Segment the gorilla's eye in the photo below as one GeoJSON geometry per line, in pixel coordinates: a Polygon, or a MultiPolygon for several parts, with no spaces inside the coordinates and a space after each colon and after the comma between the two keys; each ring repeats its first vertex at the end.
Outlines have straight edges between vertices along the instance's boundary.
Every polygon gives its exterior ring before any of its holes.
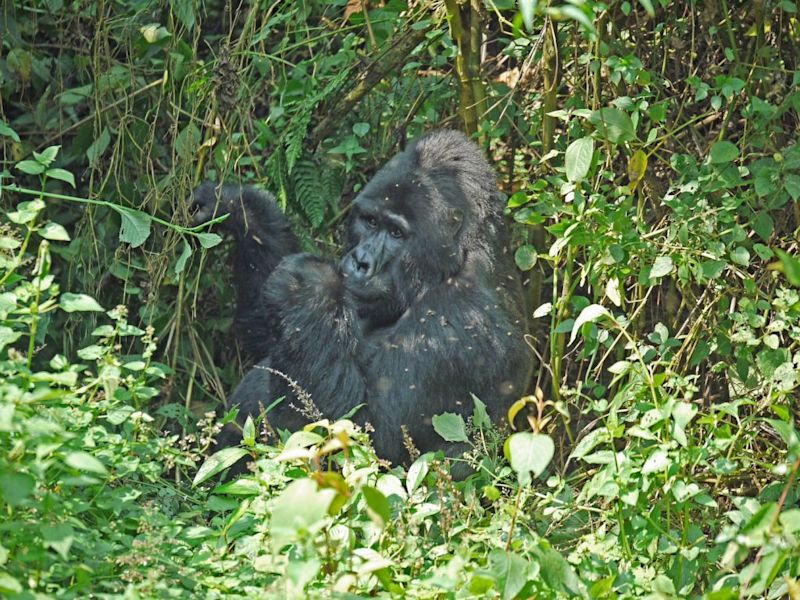
{"type": "Polygon", "coordinates": [[[374,216],[368,215],[363,218],[365,222],[370,229],[374,229],[377,228],[378,223],[376,218],[374,216]]]}
{"type": "Polygon", "coordinates": [[[402,238],[404,235],[403,231],[398,227],[396,226],[391,226],[389,232],[392,237],[398,239],[402,238]]]}

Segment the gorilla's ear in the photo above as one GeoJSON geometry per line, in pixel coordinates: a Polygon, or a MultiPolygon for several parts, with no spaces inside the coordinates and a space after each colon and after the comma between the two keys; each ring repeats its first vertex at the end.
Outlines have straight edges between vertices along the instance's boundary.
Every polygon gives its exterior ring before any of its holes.
{"type": "Polygon", "coordinates": [[[448,208],[445,217],[446,222],[445,225],[446,229],[454,239],[461,230],[463,226],[465,216],[463,210],[456,208],[448,208]]]}

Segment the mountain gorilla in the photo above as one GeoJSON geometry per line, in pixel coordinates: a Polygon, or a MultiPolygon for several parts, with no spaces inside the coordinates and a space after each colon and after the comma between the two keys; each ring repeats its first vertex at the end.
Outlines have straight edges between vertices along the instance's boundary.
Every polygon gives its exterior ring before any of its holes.
{"type": "MultiPolygon", "coordinates": [[[[408,460],[400,427],[405,424],[416,446],[423,452],[443,448],[452,456],[458,449],[444,442],[432,428],[431,417],[448,411],[467,416],[473,411],[472,393],[485,402],[495,423],[502,418],[510,404],[525,391],[532,366],[531,355],[523,339],[526,327],[520,281],[507,248],[507,233],[494,174],[478,148],[461,133],[440,130],[420,138],[382,168],[355,199],[349,217],[344,254],[338,263],[299,251],[298,242],[271,195],[249,187],[201,185],[192,196],[198,223],[224,211],[231,214],[221,225],[235,236],[234,274],[237,297],[236,332],[243,350],[258,363],[242,380],[230,400],[245,416],[283,396],[287,398],[266,414],[270,425],[295,430],[309,421],[295,406],[292,381],[308,392],[324,416],[335,420],[363,403],[353,419],[372,424],[374,445],[378,455],[398,464],[408,460]]],[[[233,435],[222,444],[236,443],[233,435]]]]}

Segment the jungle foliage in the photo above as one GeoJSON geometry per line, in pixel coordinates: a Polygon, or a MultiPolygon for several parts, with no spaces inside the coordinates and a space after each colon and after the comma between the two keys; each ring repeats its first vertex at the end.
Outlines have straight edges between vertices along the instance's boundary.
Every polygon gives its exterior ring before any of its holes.
{"type": "Polygon", "coordinates": [[[8,0],[0,9],[0,597],[378,597],[800,598],[800,438],[796,424],[800,397],[800,25],[796,1],[552,0],[313,0],[230,3],[187,0],[8,0]],[[390,468],[375,457],[367,434],[348,421],[322,422],[289,436],[279,448],[262,444],[262,420],[247,420],[240,446],[212,452],[225,399],[244,369],[229,331],[233,298],[224,240],[210,226],[192,227],[185,198],[201,179],[255,183],[273,191],[309,247],[332,252],[351,199],[381,164],[412,137],[439,126],[463,129],[477,139],[495,164],[514,228],[514,257],[525,279],[537,376],[509,416],[526,416],[526,432],[492,429],[479,398],[471,419],[442,414],[434,423],[445,439],[470,442],[474,476],[456,483],[443,456],[418,455],[409,469],[390,468]],[[252,464],[249,474],[225,480],[222,472],[241,460],[252,464]]]}

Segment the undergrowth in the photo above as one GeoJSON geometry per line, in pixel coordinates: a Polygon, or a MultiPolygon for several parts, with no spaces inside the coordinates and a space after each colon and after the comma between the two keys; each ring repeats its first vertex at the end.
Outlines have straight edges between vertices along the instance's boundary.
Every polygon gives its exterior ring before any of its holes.
{"type": "Polygon", "coordinates": [[[798,137],[800,33],[795,2],[529,2],[255,2],[241,6],[181,1],[121,3],[7,1],[0,10],[0,489],[0,595],[7,597],[381,597],[800,598],[800,441],[797,430],[800,360],[800,147],[798,137]],[[339,226],[362,183],[409,138],[441,125],[469,130],[494,160],[515,232],[514,254],[525,281],[538,376],[510,414],[527,414],[528,431],[493,430],[479,398],[471,420],[444,414],[435,424],[442,436],[470,443],[471,477],[455,482],[442,455],[414,456],[408,469],[388,466],[374,456],[367,433],[345,420],[315,423],[278,446],[264,445],[260,419],[247,421],[240,446],[212,452],[226,413],[225,399],[244,367],[228,333],[233,299],[223,239],[209,226],[191,227],[185,198],[200,178],[256,183],[273,190],[307,245],[334,253],[339,226]],[[228,467],[246,465],[245,474],[225,478],[228,467]]]}

